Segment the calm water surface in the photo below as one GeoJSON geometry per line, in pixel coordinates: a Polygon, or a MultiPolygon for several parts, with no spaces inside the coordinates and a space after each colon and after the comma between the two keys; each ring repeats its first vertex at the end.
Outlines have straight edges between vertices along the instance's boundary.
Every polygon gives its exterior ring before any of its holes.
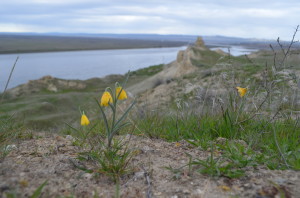
{"type": "Polygon", "coordinates": [[[158,48],[138,49],[106,50],[84,51],[59,52],[39,53],[11,54],[0,55],[0,90],[3,91],[11,68],[14,63],[18,55],[19,59],[12,77],[9,87],[13,87],[25,83],[30,80],[38,79],[46,75],[50,75],[54,77],[66,79],[78,79],[83,80],[95,77],[103,77],[109,74],[125,74],[128,70],[132,71],[141,68],[163,63],[168,63],[176,59],[177,52],[186,48],[187,47],[177,47],[173,48],[158,48]]]}
{"type": "MultiPolygon", "coordinates": [[[[50,75],[54,77],[66,79],[78,79],[83,80],[95,77],[103,77],[110,74],[125,74],[129,69],[131,71],[153,65],[164,63],[168,63],[176,59],[177,54],[179,50],[183,50],[187,47],[176,47],[172,48],[159,48],[137,49],[107,50],[83,51],[60,52],[38,53],[12,54],[6,54],[0,55],[0,92],[4,91],[5,84],[9,75],[10,70],[16,59],[19,55],[19,60],[16,66],[9,85],[9,88],[28,82],[30,80],[38,79],[46,75],[50,75]]],[[[247,53],[244,48],[231,48],[232,55],[238,55],[241,53],[247,53]]]]}
{"type": "Polygon", "coordinates": [[[257,49],[254,49],[246,48],[242,46],[222,46],[224,47],[219,47],[209,48],[212,50],[220,49],[225,52],[228,53],[229,53],[234,56],[238,56],[252,53],[253,52],[257,51],[257,49]]]}

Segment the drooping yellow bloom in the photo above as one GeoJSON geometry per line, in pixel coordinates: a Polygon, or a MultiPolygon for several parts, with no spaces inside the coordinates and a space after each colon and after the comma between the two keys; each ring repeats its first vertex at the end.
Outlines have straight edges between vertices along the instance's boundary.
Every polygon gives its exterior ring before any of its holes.
{"type": "Polygon", "coordinates": [[[90,123],[90,122],[86,115],[83,113],[81,117],[81,125],[84,126],[91,124],[90,123]]]}
{"type": "Polygon", "coordinates": [[[105,91],[102,96],[101,98],[100,105],[103,106],[108,106],[110,102],[111,104],[113,101],[113,99],[110,93],[111,92],[105,91]]]}
{"type": "Polygon", "coordinates": [[[116,96],[118,96],[119,92],[120,94],[118,98],[118,100],[120,100],[127,99],[127,95],[124,89],[121,88],[123,87],[116,87],[116,96]],[[121,91],[121,94],[120,92],[121,91]]]}
{"type": "Polygon", "coordinates": [[[242,97],[247,93],[247,88],[236,87],[237,90],[241,98],[242,97]]]}

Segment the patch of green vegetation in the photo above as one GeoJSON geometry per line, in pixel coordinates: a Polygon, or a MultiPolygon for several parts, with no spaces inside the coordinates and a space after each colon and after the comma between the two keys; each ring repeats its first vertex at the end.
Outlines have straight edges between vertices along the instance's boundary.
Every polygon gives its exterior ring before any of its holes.
{"type": "MultiPolygon", "coordinates": [[[[12,111],[18,109],[19,109],[23,108],[27,105],[23,103],[8,103],[5,105],[1,105],[0,108],[0,112],[7,112],[12,111]]],[[[0,118],[2,116],[1,114],[0,118]]]]}
{"type": "Polygon", "coordinates": [[[137,76],[150,76],[154,75],[159,72],[163,70],[163,68],[164,64],[158,64],[160,65],[156,65],[150,66],[146,68],[139,69],[135,71],[132,71],[131,74],[132,77],[137,76]]]}
{"type": "Polygon", "coordinates": [[[300,135],[299,124],[296,120],[279,120],[271,123],[267,120],[260,120],[252,119],[246,122],[239,124],[232,123],[229,118],[223,115],[216,116],[210,116],[186,115],[162,116],[158,114],[152,114],[136,121],[136,125],[139,130],[134,131],[138,135],[142,130],[145,135],[151,138],[161,138],[172,142],[184,139],[196,147],[205,150],[209,150],[212,146],[217,150],[222,150],[223,155],[218,158],[210,157],[206,161],[194,159],[192,165],[202,165],[201,172],[209,174],[213,176],[219,176],[234,177],[243,175],[243,167],[252,166],[265,165],[272,169],[287,169],[286,165],[280,153],[284,155],[290,167],[296,170],[300,170],[300,157],[299,153],[300,149],[299,139],[300,135]],[[220,144],[217,140],[221,137],[225,139],[224,145],[220,144]],[[274,127],[275,129],[275,138],[281,141],[276,142],[274,138],[274,127]],[[246,142],[242,145],[240,142],[246,142]],[[279,145],[280,151],[278,149],[279,145]]]}
{"type": "Polygon", "coordinates": [[[259,65],[247,64],[245,64],[241,66],[242,68],[240,70],[248,75],[253,76],[253,75],[258,73],[259,72],[263,69],[263,67],[259,65]]]}
{"type": "MultiPolygon", "coordinates": [[[[5,115],[15,115],[16,119],[16,122],[24,123],[27,128],[38,130],[53,129],[58,130],[65,127],[65,122],[77,122],[79,116],[80,118],[79,108],[84,109],[90,112],[90,117],[96,117],[96,113],[93,109],[93,106],[95,99],[100,99],[100,94],[104,91],[106,87],[113,86],[115,82],[120,81],[125,77],[122,75],[111,75],[105,78],[95,78],[84,81],[87,85],[85,89],[81,90],[63,90],[56,92],[51,92],[47,90],[44,90],[40,92],[11,99],[8,98],[4,100],[0,107],[1,117],[5,115]]],[[[151,76],[159,72],[163,69],[163,64],[160,64],[137,70],[132,72],[130,78],[127,83],[127,87],[141,81],[147,76],[151,76]]]]}
{"type": "Polygon", "coordinates": [[[90,109],[92,108],[90,104],[98,97],[96,93],[92,92],[87,92],[83,93],[77,92],[70,92],[72,93],[57,94],[37,94],[20,98],[13,102],[9,100],[4,101],[1,107],[1,111],[5,114],[10,115],[14,115],[16,121],[24,124],[27,128],[36,130],[43,129],[49,129],[53,128],[58,129],[64,127],[65,122],[70,122],[79,118],[80,116],[79,107],[84,108],[90,109]]]}
{"type": "Polygon", "coordinates": [[[216,52],[208,50],[197,50],[196,48],[192,48],[193,52],[199,57],[201,57],[198,59],[192,58],[191,61],[194,66],[201,67],[210,67],[215,65],[219,60],[222,56],[216,52]]]}

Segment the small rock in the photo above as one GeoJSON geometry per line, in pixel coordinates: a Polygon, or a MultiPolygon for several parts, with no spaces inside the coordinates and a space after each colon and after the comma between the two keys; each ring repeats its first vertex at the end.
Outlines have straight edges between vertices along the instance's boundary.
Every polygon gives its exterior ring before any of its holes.
{"type": "Polygon", "coordinates": [[[56,136],[55,138],[57,139],[55,140],[62,141],[65,139],[61,136],[56,136]]]}
{"type": "Polygon", "coordinates": [[[49,84],[47,88],[47,90],[54,92],[57,92],[58,91],[57,87],[53,84],[49,84]]]}
{"type": "Polygon", "coordinates": [[[85,173],[85,175],[84,173],[82,177],[89,180],[93,177],[93,175],[89,173],[85,173]]]}
{"type": "Polygon", "coordinates": [[[201,189],[197,189],[192,193],[192,197],[202,197],[200,196],[204,194],[204,193],[201,189]]]}
{"type": "Polygon", "coordinates": [[[144,173],[145,172],[142,171],[134,173],[135,180],[144,178],[144,173]]]}
{"type": "Polygon", "coordinates": [[[227,139],[222,137],[218,137],[216,140],[216,143],[219,144],[224,145],[228,140],[227,139]]]}
{"type": "Polygon", "coordinates": [[[40,157],[35,157],[30,160],[33,162],[41,162],[42,160],[42,158],[40,157]]]}
{"type": "Polygon", "coordinates": [[[278,184],[282,184],[286,183],[286,179],[282,178],[277,178],[273,181],[276,181],[274,182],[278,184]]]}
{"type": "Polygon", "coordinates": [[[10,188],[8,185],[1,185],[0,188],[0,192],[3,192],[11,189],[10,188]]]}
{"type": "Polygon", "coordinates": [[[70,135],[67,135],[66,138],[67,140],[74,141],[76,139],[70,135]]]}
{"type": "Polygon", "coordinates": [[[17,148],[17,146],[13,144],[14,145],[8,145],[5,147],[5,151],[10,151],[18,149],[17,148]]]}
{"type": "Polygon", "coordinates": [[[144,146],[142,150],[146,153],[149,152],[153,152],[155,150],[153,149],[148,146],[144,146]]]}

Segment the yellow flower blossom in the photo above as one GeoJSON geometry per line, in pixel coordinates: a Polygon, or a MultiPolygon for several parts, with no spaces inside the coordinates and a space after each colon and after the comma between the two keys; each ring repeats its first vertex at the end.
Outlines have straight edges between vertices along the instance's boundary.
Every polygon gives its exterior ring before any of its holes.
{"type": "Polygon", "coordinates": [[[90,123],[90,122],[86,115],[83,113],[81,117],[81,125],[84,126],[91,124],[90,123]]]}
{"type": "Polygon", "coordinates": [[[237,90],[241,98],[242,97],[247,93],[247,88],[236,87],[237,90]]]}
{"type": "Polygon", "coordinates": [[[111,92],[105,91],[102,96],[101,98],[100,105],[103,106],[108,106],[110,102],[111,104],[113,101],[113,99],[110,93],[111,92]]]}
{"type": "Polygon", "coordinates": [[[119,93],[121,94],[119,95],[118,100],[123,100],[123,99],[127,99],[127,95],[124,89],[122,89],[122,87],[119,86],[119,87],[116,87],[116,96],[118,96],[119,93]],[[122,92],[120,93],[120,91],[122,92]],[[122,91],[121,91],[122,90],[122,91]]]}

